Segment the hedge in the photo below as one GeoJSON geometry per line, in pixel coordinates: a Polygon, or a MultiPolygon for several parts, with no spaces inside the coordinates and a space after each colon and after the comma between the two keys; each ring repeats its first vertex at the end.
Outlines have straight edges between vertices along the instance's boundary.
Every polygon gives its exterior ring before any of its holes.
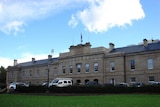
{"type": "Polygon", "coordinates": [[[78,86],[62,87],[50,87],[50,88],[42,86],[31,86],[27,87],[17,86],[17,90],[16,88],[15,92],[22,93],[47,93],[45,92],[54,93],[100,93],[98,94],[105,93],[160,93],[160,86],[151,86],[135,87],[117,87],[111,86],[105,87],[95,86],[97,87],[93,86],[78,86]]]}

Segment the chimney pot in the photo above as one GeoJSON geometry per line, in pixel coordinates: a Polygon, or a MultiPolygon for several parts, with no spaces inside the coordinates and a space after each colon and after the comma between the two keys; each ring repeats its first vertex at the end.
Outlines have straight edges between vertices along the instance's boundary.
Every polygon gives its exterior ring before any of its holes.
{"type": "Polygon", "coordinates": [[[32,62],[34,63],[35,62],[35,58],[32,58],[32,62]]]}
{"type": "Polygon", "coordinates": [[[51,59],[52,57],[52,55],[48,55],[48,59],[51,59]]]}
{"type": "Polygon", "coordinates": [[[17,64],[17,60],[15,58],[14,60],[14,66],[18,65],[17,64]]]}
{"type": "Polygon", "coordinates": [[[113,43],[109,43],[109,48],[110,50],[114,49],[114,45],[115,46],[113,43]]]}
{"type": "Polygon", "coordinates": [[[143,39],[143,43],[145,47],[146,46],[148,45],[148,40],[147,39],[143,39]]]}

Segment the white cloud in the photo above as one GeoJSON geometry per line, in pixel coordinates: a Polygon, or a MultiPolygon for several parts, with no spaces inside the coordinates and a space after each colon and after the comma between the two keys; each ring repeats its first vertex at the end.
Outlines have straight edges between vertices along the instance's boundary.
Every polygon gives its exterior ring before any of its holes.
{"type": "MultiPolygon", "coordinates": [[[[127,24],[131,25],[133,20],[137,20],[141,19],[145,17],[145,15],[143,11],[142,7],[140,3],[140,0],[88,0],[89,4],[90,4],[88,8],[85,9],[74,14],[75,17],[73,19],[73,15],[70,21],[71,22],[81,21],[83,25],[87,28],[88,31],[93,32],[102,32],[106,31],[111,28],[117,26],[124,26],[127,24]]],[[[72,25],[71,23],[70,25],[72,25]]]]}
{"type": "Polygon", "coordinates": [[[0,66],[2,66],[6,68],[9,66],[13,66],[13,60],[8,58],[2,57],[0,57],[0,66]]]}
{"type": "Polygon", "coordinates": [[[2,25],[0,29],[2,29],[0,30],[7,34],[13,33],[15,36],[17,33],[18,32],[23,32],[24,31],[23,26],[25,25],[24,22],[20,21],[14,21],[7,23],[3,26],[2,25]]]}
{"type": "Polygon", "coordinates": [[[76,3],[78,0],[43,0],[0,0],[0,31],[1,31],[7,34],[13,33],[16,34],[20,31],[20,32],[24,31],[24,25],[27,25],[27,21],[29,21],[37,19],[46,17],[51,14],[66,8],[68,8],[68,6],[67,5],[72,3],[72,2],[76,3]]]}
{"type": "Polygon", "coordinates": [[[68,25],[73,27],[74,29],[78,24],[77,20],[76,20],[74,15],[72,15],[71,19],[68,23],[68,25]]]}

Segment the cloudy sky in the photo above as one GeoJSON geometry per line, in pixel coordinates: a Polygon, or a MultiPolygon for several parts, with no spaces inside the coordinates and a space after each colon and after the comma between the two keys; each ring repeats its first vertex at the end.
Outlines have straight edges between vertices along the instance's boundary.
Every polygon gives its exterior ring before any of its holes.
{"type": "Polygon", "coordinates": [[[140,43],[144,38],[148,39],[160,39],[160,1],[158,0],[0,0],[0,61],[0,65],[5,67],[13,65],[13,60],[17,59],[19,63],[29,61],[34,57],[36,60],[43,59],[47,58],[49,54],[53,54],[53,57],[57,57],[61,52],[67,52],[70,45],[76,45],[81,43],[81,33],[82,35],[83,43],[90,42],[93,47],[105,46],[107,49],[110,42],[114,43],[116,48],[140,43]],[[51,49],[54,49],[54,53],[51,53],[51,49]]]}

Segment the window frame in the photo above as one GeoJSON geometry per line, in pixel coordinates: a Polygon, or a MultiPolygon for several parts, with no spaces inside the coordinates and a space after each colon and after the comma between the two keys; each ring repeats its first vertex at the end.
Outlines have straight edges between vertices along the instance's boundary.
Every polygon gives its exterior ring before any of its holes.
{"type": "Polygon", "coordinates": [[[133,59],[132,58],[129,62],[129,66],[131,71],[134,70],[135,70],[135,60],[133,59]]]}
{"type": "Polygon", "coordinates": [[[150,69],[154,69],[154,68],[153,65],[154,67],[153,63],[153,59],[152,58],[148,58],[147,61],[147,68],[150,69]]]}
{"type": "Polygon", "coordinates": [[[89,63],[86,63],[85,66],[85,73],[89,73],[89,63]]]}
{"type": "Polygon", "coordinates": [[[151,82],[155,81],[155,77],[153,76],[149,76],[148,79],[149,82],[151,82]]]}
{"type": "Polygon", "coordinates": [[[81,68],[82,64],[78,63],[79,64],[76,64],[77,73],[80,73],[81,72],[81,68]]]}
{"type": "Polygon", "coordinates": [[[98,72],[99,66],[98,62],[95,62],[94,65],[94,72],[98,72]]]}
{"type": "Polygon", "coordinates": [[[73,66],[71,64],[69,67],[69,73],[72,74],[73,72],[73,66]]]}
{"type": "Polygon", "coordinates": [[[66,72],[66,67],[64,66],[62,66],[62,74],[65,74],[66,72]]]}
{"type": "Polygon", "coordinates": [[[114,72],[115,70],[115,63],[116,62],[112,61],[110,63],[110,72],[114,72]]]}

